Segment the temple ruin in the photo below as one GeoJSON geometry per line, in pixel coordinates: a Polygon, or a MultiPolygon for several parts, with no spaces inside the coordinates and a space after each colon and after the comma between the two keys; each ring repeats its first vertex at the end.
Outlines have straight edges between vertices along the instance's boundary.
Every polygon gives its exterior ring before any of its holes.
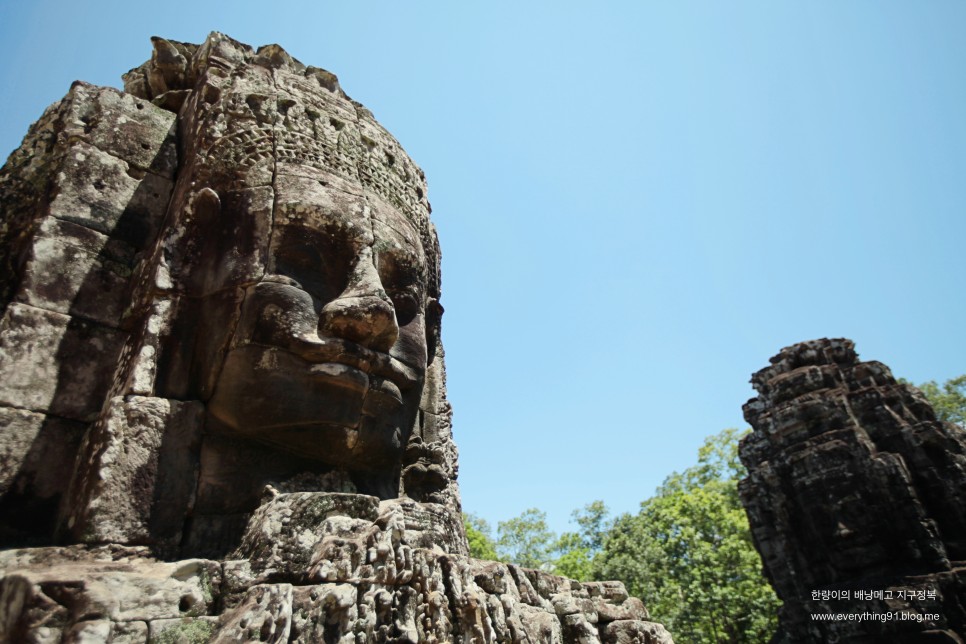
{"type": "Polygon", "coordinates": [[[608,642],[671,643],[670,636],[618,582],[583,583],[532,570],[467,557],[441,340],[439,249],[422,172],[365,108],[347,97],[332,73],[298,62],[276,44],[253,49],[215,32],[201,46],[154,38],[152,59],[124,76],[124,91],[76,82],[64,99],[47,109],[0,172],[0,553],[0,640],[21,642],[608,642]]]}
{"type": "Polygon", "coordinates": [[[897,382],[887,367],[877,361],[860,362],[850,339],[823,339],[786,347],[751,379],[758,395],[744,406],[745,417],[754,430],[741,444],[740,455],[749,473],[739,490],[767,576],[783,603],[776,642],[803,643],[941,642],[960,643],[966,630],[966,432],[952,424],[938,421],[932,407],[917,389],[897,382]]]}

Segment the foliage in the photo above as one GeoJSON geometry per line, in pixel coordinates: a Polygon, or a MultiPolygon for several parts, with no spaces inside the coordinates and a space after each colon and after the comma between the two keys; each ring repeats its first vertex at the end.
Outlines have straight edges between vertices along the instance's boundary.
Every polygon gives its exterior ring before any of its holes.
{"type": "Polygon", "coordinates": [[[491,535],[491,530],[489,524],[483,519],[472,514],[463,513],[463,520],[469,544],[469,550],[470,556],[477,559],[494,560],[498,560],[495,544],[491,535]]]}
{"type": "Polygon", "coordinates": [[[161,631],[159,635],[152,637],[151,641],[160,644],[198,644],[209,642],[216,627],[214,623],[201,620],[183,620],[178,624],[161,631]]]}
{"type": "MultiPolygon", "coordinates": [[[[654,619],[665,624],[677,640],[701,644],[766,642],[777,628],[778,599],[762,575],[760,559],[753,546],[747,519],[739,499],[737,482],[746,474],[738,456],[738,442],[746,432],[729,429],[707,439],[698,452],[698,463],[680,473],[671,473],[636,515],[625,514],[610,522],[605,504],[598,500],[572,513],[579,530],[556,537],[547,527],[545,513],[532,507],[518,517],[499,523],[495,543],[485,520],[464,514],[472,557],[497,559],[582,580],[623,580],[630,593],[643,599],[654,619]]],[[[966,428],[966,374],[939,384],[932,380],[918,386],[936,411],[938,418],[966,428]]]]}
{"type": "MultiPolygon", "coordinates": [[[[941,386],[934,381],[929,381],[917,386],[926,397],[934,409],[939,419],[945,421],[954,423],[966,429],[966,374],[948,380],[941,386]]],[[[912,384],[903,379],[899,380],[906,384],[912,384]]]]}
{"type": "Polygon", "coordinates": [[[670,475],[652,498],[644,501],[638,514],[620,516],[605,536],[601,554],[594,562],[594,576],[599,579],[618,579],[624,582],[630,592],[642,598],[656,621],[663,622],[678,640],[696,643],[734,643],[767,641],[776,628],[778,600],[761,573],[761,562],[752,544],[748,522],[738,498],[737,482],[745,473],[737,455],[737,445],[742,433],[733,428],[708,439],[699,451],[698,464],[682,472],[670,475]]]}
{"type": "Polygon", "coordinates": [[[566,532],[555,542],[555,551],[560,554],[552,563],[553,573],[569,578],[582,581],[588,581],[593,579],[593,555],[590,550],[583,546],[580,536],[576,533],[566,532]]]}
{"type": "Polygon", "coordinates": [[[609,512],[603,501],[597,500],[587,505],[581,510],[575,510],[572,514],[574,521],[578,524],[580,541],[582,547],[594,553],[599,552],[603,546],[604,535],[609,528],[608,516],[609,512]]]}
{"type": "Polygon", "coordinates": [[[601,553],[604,535],[609,527],[608,510],[604,502],[599,500],[586,505],[583,509],[574,511],[571,515],[579,527],[578,532],[565,532],[555,543],[554,550],[558,557],[552,562],[553,571],[557,574],[581,581],[593,580],[593,561],[601,553]]]}
{"type": "Polygon", "coordinates": [[[548,529],[545,513],[535,508],[528,509],[519,516],[499,523],[495,543],[491,538],[487,522],[475,516],[463,514],[470,546],[471,556],[482,559],[493,559],[554,573],[574,579],[588,581],[593,578],[593,560],[600,552],[604,535],[609,527],[607,520],[608,510],[602,501],[595,501],[580,510],[576,510],[571,514],[578,527],[578,532],[567,532],[559,537],[548,529]],[[490,549],[495,545],[495,552],[490,549]]]}
{"type": "Polygon", "coordinates": [[[552,568],[551,557],[556,536],[547,528],[546,514],[538,509],[531,508],[524,511],[520,516],[498,523],[498,536],[496,542],[497,551],[501,560],[529,568],[548,570],[552,568]]]}

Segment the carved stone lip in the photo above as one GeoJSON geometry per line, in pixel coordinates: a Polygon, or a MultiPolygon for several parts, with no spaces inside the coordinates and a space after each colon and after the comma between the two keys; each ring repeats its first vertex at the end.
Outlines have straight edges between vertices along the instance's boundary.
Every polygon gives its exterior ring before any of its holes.
{"type": "Polygon", "coordinates": [[[365,374],[384,378],[392,383],[402,391],[407,391],[422,381],[424,373],[387,354],[373,351],[353,342],[337,338],[300,339],[285,347],[274,347],[288,350],[306,361],[315,365],[330,363],[345,365],[357,369],[365,374]]]}
{"type": "Polygon", "coordinates": [[[307,372],[314,378],[326,381],[336,382],[355,389],[361,392],[370,391],[376,391],[394,398],[399,403],[403,402],[401,390],[391,379],[367,373],[356,367],[339,362],[323,362],[319,363],[311,363],[307,372]]]}

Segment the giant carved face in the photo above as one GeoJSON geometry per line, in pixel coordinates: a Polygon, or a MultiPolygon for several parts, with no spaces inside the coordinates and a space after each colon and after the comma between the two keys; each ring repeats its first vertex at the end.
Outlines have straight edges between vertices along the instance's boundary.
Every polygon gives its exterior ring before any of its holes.
{"type": "Polygon", "coordinates": [[[223,428],[241,436],[334,465],[366,470],[385,468],[397,463],[414,420],[427,361],[426,312],[426,259],[418,232],[406,217],[375,195],[341,182],[289,175],[276,183],[268,274],[245,292],[239,324],[209,405],[209,413],[223,428]]]}
{"type": "Polygon", "coordinates": [[[151,60],[125,75],[125,93],[79,84],[40,119],[6,167],[0,191],[12,210],[6,250],[14,270],[0,286],[8,300],[6,337],[17,345],[0,365],[0,396],[8,407],[44,412],[11,427],[15,448],[0,482],[7,516],[24,507],[30,516],[0,530],[16,539],[52,539],[55,530],[83,542],[149,543],[169,551],[221,556],[232,550],[268,484],[287,491],[351,492],[448,504],[454,548],[465,541],[457,518],[456,458],[439,336],[439,253],[422,172],[362,105],[349,99],[330,72],[301,64],[275,45],[255,49],[214,32],[201,46],[157,39],[151,60]],[[72,477],[43,474],[45,464],[72,477]],[[81,316],[65,327],[64,314],[81,316]]]}
{"type": "Polygon", "coordinates": [[[185,252],[185,278],[202,301],[221,302],[224,294],[242,298],[231,314],[208,315],[197,335],[226,337],[224,352],[197,371],[216,374],[204,387],[211,433],[240,438],[351,471],[398,472],[407,439],[415,423],[433,339],[427,340],[427,306],[434,321],[437,261],[421,172],[369,113],[343,95],[328,72],[303,67],[270,46],[227,76],[212,62],[182,114],[182,127],[200,132],[198,148],[186,150],[187,168],[179,178],[183,199],[174,209],[195,223],[197,242],[185,252]],[[222,319],[238,319],[233,329],[218,328],[222,319]]]}

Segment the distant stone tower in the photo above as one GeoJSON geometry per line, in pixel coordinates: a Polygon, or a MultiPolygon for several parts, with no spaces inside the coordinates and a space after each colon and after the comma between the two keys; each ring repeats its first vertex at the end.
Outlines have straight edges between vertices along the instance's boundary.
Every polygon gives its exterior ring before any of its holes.
{"type": "Polygon", "coordinates": [[[916,389],[897,383],[887,367],[877,362],[859,362],[851,340],[826,338],[785,348],[751,379],[759,395],[744,406],[745,417],[755,430],[741,442],[740,457],[750,472],[739,488],[768,577],[782,602],[780,642],[963,642],[966,621],[966,433],[953,424],[938,422],[930,405],[916,389]]]}
{"type": "Polygon", "coordinates": [[[462,519],[440,332],[440,255],[422,172],[368,110],[345,95],[333,73],[297,62],[276,44],[256,50],[215,32],[201,46],[155,38],[152,59],[125,75],[125,92],[75,83],[67,97],[47,110],[0,172],[0,548],[0,642],[147,642],[166,641],[379,642],[523,641],[670,643],[670,637],[618,583],[581,583],[518,567],[469,559],[462,519]]]}

